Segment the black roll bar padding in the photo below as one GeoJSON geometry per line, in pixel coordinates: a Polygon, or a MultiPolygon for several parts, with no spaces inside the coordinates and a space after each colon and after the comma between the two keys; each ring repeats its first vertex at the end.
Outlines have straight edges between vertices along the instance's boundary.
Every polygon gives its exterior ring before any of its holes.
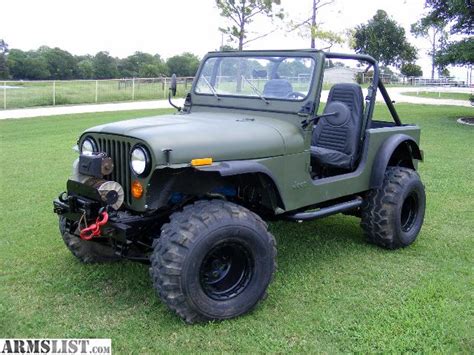
{"type": "Polygon", "coordinates": [[[390,112],[393,119],[397,126],[401,126],[402,124],[394,105],[382,81],[383,80],[379,80],[378,87],[390,112]]]}

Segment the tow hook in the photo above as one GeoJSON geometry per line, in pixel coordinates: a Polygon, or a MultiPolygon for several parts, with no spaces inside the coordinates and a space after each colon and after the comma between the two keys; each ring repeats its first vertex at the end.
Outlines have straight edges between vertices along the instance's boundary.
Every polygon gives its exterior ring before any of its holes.
{"type": "Polygon", "coordinates": [[[95,223],[88,226],[86,224],[86,227],[80,230],[80,238],[84,240],[90,240],[95,237],[99,237],[101,234],[101,226],[105,225],[108,221],[109,217],[108,213],[105,209],[101,209],[95,223]]]}

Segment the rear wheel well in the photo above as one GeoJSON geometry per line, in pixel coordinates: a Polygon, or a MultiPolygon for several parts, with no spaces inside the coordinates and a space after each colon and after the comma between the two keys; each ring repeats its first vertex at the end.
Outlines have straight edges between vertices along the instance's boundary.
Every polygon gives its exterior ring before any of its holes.
{"type": "Polygon", "coordinates": [[[388,166],[396,166],[409,168],[415,170],[415,167],[413,163],[413,154],[411,145],[409,141],[405,141],[398,145],[398,146],[393,152],[388,162],[388,166]]]}

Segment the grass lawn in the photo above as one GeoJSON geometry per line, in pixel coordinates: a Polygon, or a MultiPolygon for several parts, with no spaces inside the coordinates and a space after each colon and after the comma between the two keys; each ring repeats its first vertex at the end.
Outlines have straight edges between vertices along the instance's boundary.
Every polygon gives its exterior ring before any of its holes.
{"type": "Polygon", "coordinates": [[[421,91],[417,92],[403,92],[402,95],[412,96],[425,98],[444,99],[450,99],[457,100],[468,101],[471,94],[467,93],[445,92],[422,91],[421,91]]]}
{"type": "MultiPolygon", "coordinates": [[[[71,149],[82,130],[93,125],[168,112],[163,110],[86,114],[0,121],[0,338],[81,338],[96,337],[111,338],[114,353],[188,352],[363,352],[474,352],[473,313],[474,157],[470,145],[474,140],[474,128],[456,124],[456,117],[472,115],[472,108],[398,104],[400,116],[407,122],[414,122],[422,126],[422,147],[427,161],[419,166],[427,193],[427,207],[425,223],[417,242],[407,249],[387,251],[365,243],[358,221],[355,217],[339,215],[300,224],[285,222],[272,223],[269,228],[278,241],[278,272],[269,289],[269,297],[248,315],[229,321],[187,326],[161,303],[152,289],[147,266],[128,262],[99,265],[82,265],[69,253],[59,236],[56,217],[52,211],[52,199],[65,189],[65,183],[76,155],[71,149]]],[[[387,116],[385,109],[378,107],[376,116],[387,116]]]]}

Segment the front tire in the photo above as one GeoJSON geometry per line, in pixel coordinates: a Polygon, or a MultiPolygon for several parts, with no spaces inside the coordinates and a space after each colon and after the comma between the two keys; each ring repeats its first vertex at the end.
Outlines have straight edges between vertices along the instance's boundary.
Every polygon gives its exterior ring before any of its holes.
{"type": "Polygon", "coordinates": [[[420,232],[424,218],[426,202],[424,187],[417,172],[409,168],[397,167],[388,167],[386,172],[384,181],[381,188],[372,190],[368,193],[361,209],[362,215],[361,225],[370,242],[388,249],[395,249],[408,246],[414,242],[420,232]]]}
{"type": "Polygon", "coordinates": [[[276,267],[275,263],[276,251],[274,238],[267,230],[267,225],[254,213],[236,204],[218,200],[197,202],[172,215],[169,223],[163,226],[160,238],[155,241],[151,259],[151,275],[154,287],[164,303],[188,323],[195,323],[201,321],[229,319],[249,312],[266,294],[266,290],[273,277],[276,267]]]}

